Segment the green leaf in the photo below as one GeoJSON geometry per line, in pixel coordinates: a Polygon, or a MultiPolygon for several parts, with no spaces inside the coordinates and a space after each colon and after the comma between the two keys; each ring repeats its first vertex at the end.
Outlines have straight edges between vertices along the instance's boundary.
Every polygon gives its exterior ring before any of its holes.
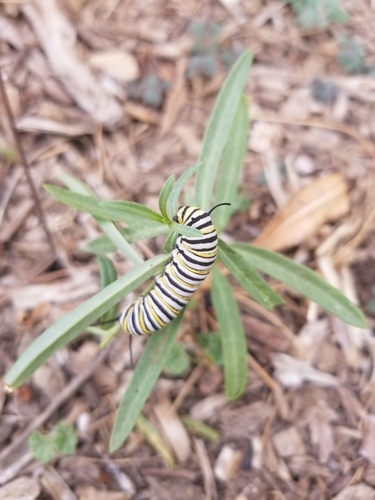
{"type": "Polygon", "coordinates": [[[28,447],[33,456],[41,463],[47,463],[55,457],[55,445],[54,440],[47,436],[42,435],[39,431],[34,431],[30,436],[28,440],[28,447]]]}
{"type": "MultiPolygon", "coordinates": [[[[103,289],[112,283],[117,279],[117,273],[115,268],[111,260],[104,256],[98,256],[98,261],[100,270],[101,280],[101,288],[103,289]]],[[[118,313],[118,304],[116,304],[103,315],[102,315],[100,319],[100,323],[103,323],[117,317],[118,313]]],[[[103,324],[103,329],[110,329],[113,325],[109,324],[103,324]]]]}
{"type": "Polygon", "coordinates": [[[249,125],[247,98],[242,94],[223,155],[221,166],[219,172],[214,205],[226,202],[231,203],[233,207],[216,210],[213,214],[214,224],[218,232],[221,232],[226,226],[234,210],[238,197],[238,192],[247,146],[247,141],[249,125]]]}
{"type": "Polygon", "coordinates": [[[216,312],[222,343],[224,365],[225,383],[225,390],[226,394],[229,399],[236,399],[241,396],[245,388],[247,379],[247,346],[238,306],[234,297],[232,289],[228,281],[219,271],[215,265],[213,272],[212,295],[213,304],[216,312]]]}
{"type": "Polygon", "coordinates": [[[168,235],[168,236],[165,241],[163,247],[163,251],[167,253],[171,253],[174,248],[178,237],[179,236],[177,232],[173,231],[168,235]]]}
{"type": "Polygon", "coordinates": [[[168,200],[172,190],[175,180],[175,175],[173,175],[168,178],[163,187],[160,193],[159,198],[159,208],[161,213],[164,217],[167,220],[171,220],[174,214],[168,214],[167,206],[168,200]]]}
{"type": "Polygon", "coordinates": [[[172,216],[176,214],[178,209],[178,199],[181,192],[183,188],[187,182],[195,173],[200,166],[201,162],[189,168],[181,175],[176,183],[173,188],[170,194],[167,205],[168,211],[172,216]]]}
{"type": "Polygon", "coordinates": [[[243,288],[260,304],[267,309],[271,310],[275,305],[284,303],[283,300],[250,265],[246,259],[223,241],[219,239],[218,256],[223,263],[243,288]]]}
{"type": "Polygon", "coordinates": [[[123,236],[120,231],[113,222],[108,221],[97,218],[96,219],[98,223],[109,238],[115,246],[135,264],[139,265],[143,263],[143,258],[139,256],[137,252],[133,249],[123,236]]]}
{"type": "Polygon", "coordinates": [[[173,223],[169,224],[170,229],[184,236],[194,238],[201,238],[204,234],[198,229],[188,226],[176,223],[177,222],[171,222],[173,223]]]}
{"type": "MultiPolygon", "coordinates": [[[[94,217],[112,243],[123,252],[124,255],[136,265],[142,264],[143,260],[124,238],[119,229],[113,223],[98,217],[94,217]]],[[[59,179],[66,184],[69,189],[75,193],[86,196],[92,196],[95,200],[95,198],[91,190],[82,182],[68,175],[63,175],[59,179]]]]}
{"type": "Polygon", "coordinates": [[[361,312],[354,304],[337,289],[329,284],[322,278],[310,269],[297,263],[282,255],[256,246],[240,243],[231,246],[240,253],[251,266],[286,284],[291,288],[305,296],[318,304],[324,309],[340,318],[345,322],[361,328],[367,328],[366,321],[361,312]]]}
{"type": "Polygon", "coordinates": [[[59,454],[63,454],[65,455],[72,454],[75,452],[78,440],[77,435],[74,428],[71,424],[64,422],[60,422],[56,424],[54,431],[54,439],[56,451],[59,454]]]}
{"type": "Polygon", "coordinates": [[[52,325],[31,344],[26,349],[14,364],[5,377],[5,383],[12,388],[16,388],[28,379],[42,364],[76,337],[85,329],[128,294],[133,291],[150,277],[161,272],[170,259],[170,255],[159,255],[149,260],[131,271],[110,285],[64,316],[52,325]]]}
{"type": "Polygon", "coordinates": [[[252,52],[246,51],[237,61],[232,68],[221,89],[218,96],[208,124],[204,136],[201,154],[199,160],[203,163],[197,172],[195,190],[196,205],[204,210],[209,210],[211,205],[213,192],[216,176],[223,150],[227,142],[229,135],[247,79],[249,70],[252,60],[252,52]]]}
{"type": "Polygon", "coordinates": [[[147,419],[141,414],[140,414],[136,422],[137,430],[141,433],[144,438],[157,453],[165,462],[169,468],[173,468],[175,465],[174,460],[172,455],[161,436],[157,428],[147,419]]]}
{"type": "Polygon", "coordinates": [[[189,368],[190,364],[190,358],[186,352],[184,344],[176,341],[171,348],[165,364],[164,369],[168,374],[176,376],[183,374],[189,368]]]}
{"type": "Polygon", "coordinates": [[[157,380],[164,366],[176,337],[183,317],[183,310],[176,319],[171,322],[168,326],[150,335],[142,354],[136,366],[132,377],[120,404],[111,437],[110,444],[110,451],[112,452],[118,449],[123,443],[133,428],[141,411],[157,380]]]}
{"type": "Polygon", "coordinates": [[[91,196],[81,195],[59,187],[50,185],[44,185],[45,188],[50,194],[63,203],[76,209],[82,211],[87,212],[96,217],[106,220],[115,220],[119,222],[123,222],[129,224],[140,222],[140,217],[130,213],[122,212],[116,213],[116,219],[114,216],[114,210],[108,210],[104,207],[101,206],[102,201],[91,196]]]}
{"type": "Polygon", "coordinates": [[[220,436],[218,432],[203,422],[197,419],[195,419],[187,415],[182,416],[183,422],[190,432],[203,438],[210,440],[211,442],[215,442],[219,441],[220,436]]]}
{"type": "Polygon", "coordinates": [[[212,361],[214,363],[218,365],[223,365],[223,353],[221,337],[220,332],[213,332],[209,333],[203,333],[198,335],[197,339],[198,343],[212,361]]]}
{"type": "Polygon", "coordinates": [[[100,203],[100,207],[103,207],[108,213],[112,213],[112,220],[121,220],[117,218],[123,214],[130,214],[134,216],[141,217],[149,220],[153,220],[160,223],[164,223],[164,217],[153,210],[138,203],[126,201],[106,201],[100,203]]]}
{"type": "MultiPolygon", "coordinates": [[[[128,243],[133,243],[143,239],[150,238],[169,233],[170,231],[169,227],[165,224],[161,224],[153,221],[146,221],[139,223],[137,223],[124,229],[120,229],[121,235],[125,238],[128,243]]],[[[118,251],[116,246],[106,235],[93,240],[82,248],[83,250],[95,254],[104,254],[118,251]]]]}

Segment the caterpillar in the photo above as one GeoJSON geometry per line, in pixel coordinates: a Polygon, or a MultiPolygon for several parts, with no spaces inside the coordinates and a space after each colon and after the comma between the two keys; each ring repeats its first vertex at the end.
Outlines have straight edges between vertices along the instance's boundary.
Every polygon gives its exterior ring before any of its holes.
{"type": "Polygon", "coordinates": [[[228,203],[220,203],[207,212],[193,206],[181,206],[173,218],[174,222],[198,229],[203,233],[202,237],[187,237],[180,234],[177,239],[172,254],[172,260],[167,264],[163,274],[156,277],[153,288],[146,295],[141,297],[123,311],[119,318],[120,325],[126,333],[133,335],[142,335],[149,334],[164,327],[176,317],[189,301],[192,296],[209,273],[217,257],[217,248],[218,240],[216,230],[212,222],[211,214],[218,206],[231,205],[228,203]]]}

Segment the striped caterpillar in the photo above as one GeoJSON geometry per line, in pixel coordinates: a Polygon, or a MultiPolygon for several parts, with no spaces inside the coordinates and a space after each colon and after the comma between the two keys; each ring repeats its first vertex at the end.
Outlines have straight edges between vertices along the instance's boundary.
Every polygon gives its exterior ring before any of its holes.
{"type": "Polygon", "coordinates": [[[218,240],[216,230],[212,223],[211,214],[213,210],[222,205],[229,205],[229,203],[224,203],[214,206],[208,213],[196,207],[186,206],[180,207],[173,218],[175,222],[198,229],[203,233],[202,237],[187,237],[180,234],[173,249],[171,262],[167,264],[163,275],[157,275],[153,288],[146,295],[141,297],[123,311],[119,318],[120,324],[126,333],[133,335],[142,335],[149,334],[164,327],[176,317],[189,301],[193,294],[209,273],[217,257],[217,248],[218,240]]]}

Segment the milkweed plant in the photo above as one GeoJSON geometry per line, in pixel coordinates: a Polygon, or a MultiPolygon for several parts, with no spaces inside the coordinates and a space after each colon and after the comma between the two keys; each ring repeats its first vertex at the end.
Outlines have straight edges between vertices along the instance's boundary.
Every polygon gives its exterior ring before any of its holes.
{"type": "MultiPolygon", "coordinates": [[[[160,193],[159,202],[160,214],[138,203],[126,201],[103,201],[95,197],[88,187],[72,177],[65,176],[61,179],[68,189],[49,185],[45,188],[57,199],[67,205],[91,214],[101,227],[105,235],[89,243],[85,248],[98,256],[102,280],[101,291],[61,318],[37,338],[21,355],[6,375],[5,382],[10,389],[20,386],[47,360],[85,330],[103,335],[102,345],[107,343],[121,330],[118,324],[89,327],[98,320],[103,323],[118,315],[118,303],[150,278],[161,273],[171,258],[171,253],[178,234],[189,237],[202,235],[198,229],[179,224],[172,220],[178,209],[178,198],[186,182],[195,174],[195,205],[206,211],[216,204],[231,202],[232,206],[215,211],[213,219],[218,235],[224,230],[238,202],[238,188],[247,145],[249,123],[247,102],[243,94],[252,60],[252,53],[248,51],[243,53],[232,68],[218,96],[204,135],[202,149],[198,163],[185,171],[176,182],[174,174],[167,180],[160,193]],[[140,240],[166,234],[164,247],[165,253],[144,261],[131,244],[140,240]],[[130,272],[118,279],[112,261],[104,255],[118,250],[136,265],[130,272]],[[126,223],[126,229],[118,229],[114,222],[126,223]]],[[[349,324],[365,328],[365,320],[359,309],[342,294],[311,270],[280,254],[246,243],[227,244],[219,236],[218,259],[252,298],[268,310],[284,301],[258,273],[258,271],[282,282],[349,324]]],[[[130,382],[119,406],[110,442],[110,450],[114,451],[122,445],[134,426],[175,344],[184,313],[183,309],[180,314],[164,328],[151,334],[136,365],[130,382]]],[[[221,338],[226,396],[230,399],[239,398],[245,389],[247,378],[247,345],[238,307],[230,283],[216,263],[213,270],[211,293],[221,338]]]]}

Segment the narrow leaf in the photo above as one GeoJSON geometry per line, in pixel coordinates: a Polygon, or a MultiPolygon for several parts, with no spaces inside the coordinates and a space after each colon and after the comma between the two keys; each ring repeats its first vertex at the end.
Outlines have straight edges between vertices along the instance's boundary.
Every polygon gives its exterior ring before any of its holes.
{"type": "Polygon", "coordinates": [[[223,155],[221,166],[219,172],[214,205],[225,202],[233,204],[230,208],[216,210],[213,214],[214,224],[218,232],[224,230],[235,208],[239,196],[238,192],[247,146],[248,131],[249,127],[248,108],[246,97],[242,94],[223,155]]]}
{"type": "Polygon", "coordinates": [[[113,214],[113,220],[117,220],[118,214],[126,213],[127,214],[131,214],[136,216],[145,218],[149,220],[153,220],[162,223],[164,222],[163,216],[154,211],[153,210],[138,203],[126,201],[108,201],[99,203],[101,207],[105,208],[108,212],[113,214]]]}
{"type": "Polygon", "coordinates": [[[137,429],[151,446],[164,461],[169,468],[173,468],[175,465],[174,461],[173,456],[165,443],[158,430],[152,423],[141,414],[140,414],[136,422],[137,429]]]}
{"type": "Polygon", "coordinates": [[[96,217],[106,220],[113,220],[130,224],[137,222],[140,222],[140,217],[130,213],[121,212],[114,214],[114,210],[109,210],[99,205],[103,202],[90,196],[86,196],[71,192],[71,191],[50,185],[44,185],[45,188],[50,194],[63,203],[76,209],[82,211],[87,212],[96,217]]]}
{"type": "Polygon", "coordinates": [[[226,394],[229,399],[235,399],[241,396],[245,388],[247,379],[247,348],[245,336],[241,321],[239,309],[233,294],[232,288],[227,280],[219,271],[215,265],[213,272],[212,295],[213,304],[215,309],[222,341],[226,394]]]}
{"type": "Polygon", "coordinates": [[[361,312],[354,304],[337,289],[329,284],[311,269],[301,265],[282,255],[259,247],[242,243],[231,246],[243,256],[248,263],[255,268],[284,283],[294,290],[300,293],[318,304],[324,309],[340,318],[345,322],[361,328],[367,328],[366,321],[361,312]]]}
{"type": "Polygon", "coordinates": [[[153,333],[148,340],[134,371],[133,375],[121,402],[117,413],[115,422],[110,441],[110,451],[112,452],[118,449],[123,443],[133,428],[142,410],[144,405],[154,386],[162,370],[179,330],[183,316],[183,312],[166,327],[159,331],[153,333]]]}
{"type": "Polygon", "coordinates": [[[96,220],[108,237],[116,247],[134,263],[134,264],[139,265],[143,263],[143,258],[139,256],[137,252],[133,249],[123,236],[120,231],[113,222],[107,221],[102,219],[96,218],[96,220]]]}
{"type": "Polygon", "coordinates": [[[176,214],[178,209],[178,199],[181,192],[183,188],[187,182],[195,173],[200,166],[201,162],[189,168],[181,175],[176,183],[173,188],[170,194],[167,205],[168,211],[172,216],[176,214]]]}
{"type": "Polygon", "coordinates": [[[203,234],[200,230],[192,227],[172,222],[169,226],[171,230],[172,230],[187,237],[198,238],[202,238],[203,234]]]}
{"type": "Polygon", "coordinates": [[[246,51],[237,61],[232,68],[221,89],[218,96],[203,138],[203,144],[200,159],[202,166],[198,169],[196,178],[195,191],[196,204],[204,210],[208,210],[211,205],[213,192],[216,176],[223,150],[226,144],[239,103],[246,84],[248,73],[252,60],[252,52],[246,51]]]}
{"type": "MultiPolygon", "coordinates": [[[[144,222],[135,224],[124,229],[119,230],[121,234],[126,240],[129,243],[133,243],[146,238],[150,238],[169,233],[170,229],[167,225],[158,223],[153,221],[144,221],[144,222]]],[[[95,254],[105,254],[117,251],[116,245],[106,235],[93,240],[82,248],[86,251],[95,254]]]]}
{"type": "MultiPolygon", "coordinates": [[[[121,234],[120,230],[116,227],[114,223],[98,217],[94,217],[109,239],[116,247],[122,251],[125,256],[135,264],[138,265],[144,261],[121,234]]],[[[60,177],[60,180],[65,183],[70,190],[78,194],[86,196],[92,196],[95,200],[95,198],[91,190],[82,182],[71,176],[65,175],[60,177]]]]}
{"type": "Polygon", "coordinates": [[[188,430],[194,434],[209,440],[215,442],[219,441],[220,435],[217,431],[200,420],[192,418],[188,415],[182,416],[182,420],[185,425],[188,429],[188,430]]]}
{"type": "Polygon", "coordinates": [[[174,248],[178,237],[178,233],[174,231],[172,231],[168,236],[165,241],[163,247],[163,251],[167,253],[171,253],[174,248]]]}
{"type": "Polygon", "coordinates": [[[131,271],[104,289],[64,316],[52,325],[42,334],[25,350],[12,367],[5,377],[5,383],[12,388],[16,388],[28,379],[42,364],[76,337],[88,326],[96,320],[128,294],[134,290],[150,277],[161,272],[166,264],[170,259],[170,255],[160,255],[149,260],[131,271]]]}
{"type": "Polygon", "coordinates": [[[220,259],[242,287],[258,302],[267,309],[271,310],[275,305],[284,303],[283,299],[279,296],[255,270],[251,267],[246,259],[223,241],[219,239],[218,255],[220,259]]]}
{"type": "MultiPolygon", "coordinates": [[[[115,268],[111,260],[104,256],[98,256],[98,261],[100,270],[101,282],[101,289],[105,288],[112,283],[117,280],[117,273],[115,268]]],[[[109,321],[109,320],[117,317],[118,313],[118,304],[116,304],[104,314],[101,316],[100,321],[102,323],[109,321]]],[[[106,329],[112,328],[113,325],[109,324],[103,324],[103,328],[106,329]]]]}
{"type": "Polygon", "coordinates": [[[167,205],[168,199],[172,190],[175,180],[175,175],[173,175],[168,178],[163,187],[160,193],[159,198],[159,208],[161,213],[167,220],[171,220],[174,214],[168,214],[167,205]]]}

